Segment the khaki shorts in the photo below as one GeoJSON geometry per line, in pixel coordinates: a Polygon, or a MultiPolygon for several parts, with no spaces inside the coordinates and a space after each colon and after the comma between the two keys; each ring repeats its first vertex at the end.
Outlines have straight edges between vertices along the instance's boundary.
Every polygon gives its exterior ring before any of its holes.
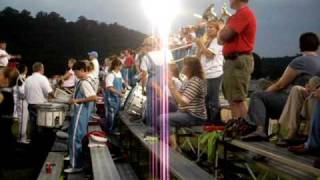
{"type": "Polygon", "coordinates": [[[223,85],[222,87],[225,98],[230,102],[235,101],[242,101],[246,100],[250,83],[251,77],[254,67],[254,60],[252,55],[241,55],[235,60],[226,60],[226,61],[224,65],[223,85]]]}

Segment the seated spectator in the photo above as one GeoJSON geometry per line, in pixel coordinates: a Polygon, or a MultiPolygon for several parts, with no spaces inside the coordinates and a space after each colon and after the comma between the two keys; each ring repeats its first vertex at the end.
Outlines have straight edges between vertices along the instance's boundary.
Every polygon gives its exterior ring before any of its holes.
{"type": "MultiPolygon", "coordinates": [[[[205,81],[204,75],[201,64],[198,58],[192,57],[188,57],[184,59],[183,72],[187,77],[187,81],[183,84],[180,90],[177,89],[170,77],[173,75],[169,74],[169,80],[168,85],[172,96],[175,100],[178,105],[178,111],[167,114],[169,121],[170,128],[188,126],[192,126],[204,124],[206,122],[207,116],[205,104],[205,98],[207,94],[206,79],[205,81]]],[[[170,140],[169,140],[172,148],[177,150],[176,138],[174,134],[170,134],[170,140]]],[[[160,115],[157,119],[158,123],[156,124],[160,124],[165,115],[160,115]]]]}
{"type": "Polygon", "coordinates": [[[318,153],[320,149],[320,101],[319,103],[320,95],[320,89],[318,89],[316,93],[315,93],[318,100],[313,114],[312,117],[311,125],[308,139],[307,140],[305,143],[297,146],[292,146],[287,149],[290,151],[298,154],[313,153],[318,153]]]}
{"type": "Polygon", "coordinates": [[[303,33],[300,38],[300,49],[302,53],[302,56],[295,58],[288,66],[278,81],[270,86],[265,92],[257,92],[252,94],[250,98],[250,102],[248,115],[246,119],[250,124],[256,126],[256,131],[247,135],[242,137],[243,140],[267,140],[268,138],[265,132],[266,132],[268,126],[268,122],[269,118],[279,119],[288,97],[288,93],[293,85],[299,85],[304,86],[311,76],[320,76],[320,58],[317,53],[319,45],[319,39],[316,34],[312,33],[303,33]]]}
{"type": "Polygon", "coordinates": [[[283,146],[287,146],[289,141],[294,140],[297,136],[298,131],[301,121],[306,121],[307,125],[304,130],[303,134],[306,135],[308,134],[308,126],[311,121],[311,116],[315,107],[317,100],[313,93],[320,85],[320,77],[314,76],[316,77],[311,78],[309,82],[305,87],[301,86],[294,86],[291,90],[287,101],[279,120],[280,127],[279,130],[279,135],[280,139],[276,145],[283,146]]]}

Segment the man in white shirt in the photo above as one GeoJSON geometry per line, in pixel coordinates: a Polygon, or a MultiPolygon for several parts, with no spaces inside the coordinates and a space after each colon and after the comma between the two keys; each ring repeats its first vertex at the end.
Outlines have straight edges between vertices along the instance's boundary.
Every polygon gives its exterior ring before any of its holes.
{"type": "MultiPolygon", "coordinates": [[[[89,76],[93,77],[94,80],[96,85],[98,86],[99,84],[99,73],[100,69],[98,59],[97,60],[98,56],[98,53],[95,51],[90,52],[88,53],[89,59],[89,60],[93,65],[93,70],[89,76]]],[[[94,87],[96,88],[97,91],[98,89],[98,87],[94,87]]]]}
{"type": "Polygon", "coordinates": [[[6,67],[8,64],[10,59],[16,59],[14,58],[18,59],[21,57],[19,56],[15,56],[11,55],[6,52],[6,47],[7,45],[5,41],[0,41],[0,68],[6,67]]]}
{"type": "Polygon", "coordinates": [[[42,104],[48,102],[48,98],[53,97],[53,91],[51,87],[48,79],[43,75],[44,73],[44,67],[42,63],[38,62],[35,62],[32,67],[33,70],[33,74],[26,79],[25,84],[25,94],[27,102],[28,102],[29,118],[31,125],[31,132],[32,132],[31,136],[31,140],[35,140],[37,133],[37,123],[36,125],[37,117],[37,112],[36,105],[38,104],[42,104]]]}

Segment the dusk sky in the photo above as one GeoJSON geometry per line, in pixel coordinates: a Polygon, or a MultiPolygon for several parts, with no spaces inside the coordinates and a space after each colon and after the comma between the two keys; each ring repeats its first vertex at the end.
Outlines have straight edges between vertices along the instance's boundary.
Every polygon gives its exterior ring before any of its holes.
{"type": "MultiPolygon", "coordinates": [[[[294,55],[299,52],[298,45],[298,41],[299,35],[303,32],[310,31],[320,33],[320,0],[251,0],[250,5],[255,12],[257,17],[258,27],[257,35],[256,52],[261,56],[270,57],[290,55],[294,55]]],[[[78,17],[82,15],[90,19],[98,20],[100,22],[111,23],[116,22],[132,29],[138,30],[150,35],[150,23],[145,15],[141,5],[141,0],[0,0],[0,9],[10,6],[19,10],[25,9],[32,12],[33,16],[39,11],[45,11],[49,12],[54,11],[58,13],[69,21],[75,21],[78,17]]],[[[218,0],[180,0],[183,2],[180,15],[176,18],[173,30],[177,30],[181,26],[197,23],[197,19],[193,17],[193,13],[197,13],[201,14],[206,7],[212,3],[216,3],[218,13],[224,1],[218,0]]]]}

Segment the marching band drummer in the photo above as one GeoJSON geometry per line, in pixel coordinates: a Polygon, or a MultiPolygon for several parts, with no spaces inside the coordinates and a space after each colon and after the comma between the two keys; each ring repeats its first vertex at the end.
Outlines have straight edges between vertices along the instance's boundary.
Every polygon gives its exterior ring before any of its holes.
{"type": "Polygon", "coordinates": [[[99,62],[97,58],[98,58],[98,53],[95,51],[93,51],[88,53],[90,63],[91,62],[93,66],[91,73],[90,71],[91,78],[92,77],[93,77],[96,85],[95,87],[97,93],[98,90],[99,84],[99,70],[100,72],[99,62]]]}
{"type": "Polygon", "coordinates": [[[27,126],[29,117],[28,108],[28,104],[26,100],[25,93],[25,82],[27,75],[28,70],[27,66],[23,64],[19,64],[18,66],[18,70],[20,74],[17,80],[16,87],[15,85],[17,95],[16,108],[17,113],[19,120],[19,132],[18,141],[19,143],[28,144],[29,142],[29,140],[27,138],[27,126]]]}
{"type": "Polygon", "coordinates": [[[77,60],[72,58],[68,60],[68,70],[64,75],[62,78],[63,82],[63,83],[62,87],[68,90],[72,90],[74,87],[76,82],[76,78],[73,70],[73,65],[74,65],[76,61],[77,60]]]}
{"type": "Polygon", "coordinates": [[[68,145],[70,161],[71,167],[64,170],[65,173],[75,173],[83,171],[82,146],[82,140],[87,133],[88,122],[93,109],[93,104],[97,99],[95,88],[95,84],[92,81],[88,76],[89,72],[88,71],[87,64],[83,61],[79,61],[74,64],[73,68],[76,76],[79,80],[75,87],[74,97],[68,102],[73,106],[74,109],[71,122],[71,126],[69,128],[69,134],[68,145]]]}
{"type": "MultiPolygon", "coordinates": [[[[146,84],[147,98],[146,119],[146,125],[156,127],[156,118],[157,114],[160,114],[160,106],[158,102],[161,102],[159,97],[160,93],[161,86],[160,88],[161,73],[163,66],[168,64],[164,64],[165,61],[163,52],[160,51],[158,39],[154,37],[149,37],[144,40],[143,45],[146,52],[145,56],[142,58],[140,66],[142,77],[142,82],[146,84]]],[[[171,52],[167,52],[167,57],[168,61],[174,60],[171,52]]]]}
{"type": "Polygon", "coordinates": [[[109,73],[108,74],[105,81],[105,89],[106,87],[104,101],[105,101],[106,115],[106,120],[105,131],[110,133],[114,133],[116,129],[116,121],[115,123],[116,118],[115,118],[118,113],[120,109],[121,99],[124,95],[124,90],[123,88],[124,80],[121,73],[122,63],[120,60],[117,59],[112,61],[109,73]]]}
{"type": "Polygon", "coordinates": [[[38,104],[42,104],[48,102],[48,99],[53,97],[53,90],[46,76],[42,75],[44,74],[44,66],[41,62],[37,62],[32,65],[33,74],[26,79],[25,84],[25,96],[28,103],[29,119],[29,120],[31,124],[31,141],[32,141],[36,140],[38,132],[37,123],[37,112],[36,105],[38,104]]]}

